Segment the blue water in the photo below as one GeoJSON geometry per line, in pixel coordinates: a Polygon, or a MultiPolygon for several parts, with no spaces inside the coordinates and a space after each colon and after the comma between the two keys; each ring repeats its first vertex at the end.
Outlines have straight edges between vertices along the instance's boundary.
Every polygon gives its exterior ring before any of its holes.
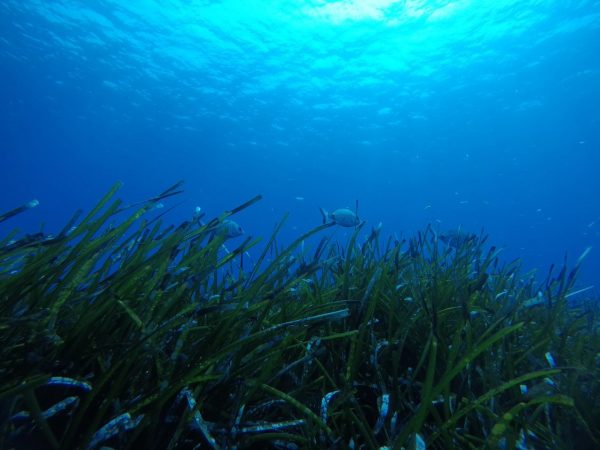
{"type": "MultiPolygon", "coordinates": [[[[600,285],[600,2],[559,0],[277,0],[127,0],[80,1],[0,0],[0,212],[37,197],[40,206],[1,225],[0,237],[17,225],[23,232],[58,231],[77,208],[89,209],[117,179],[126,183],[119,196],[131,203],[154,195],[180,179],[186,180],[186,192],[168,220],[175,222],[189,218],[197,205],[211,217],[260,193],[265,199],[236,218],[250,235],[267,236],[285,212],[291,213],[281,238],[287,241],[321,222],[318,206],[330,209],[359,204],[359,214],[369,228],[383,222],[383,235],[410,236],[430,223],[441,231],[457,228],[490,234],[489,242],[505,248],[504,259],[522,258],[525,269],[537,268],[542,279],[551,263],[561,264],[566,253],[571,263],[589,246],[593,248],[583,265],[579,286],[600,285]]],[[[335,236],[343,241],[348,230],[338,229],[335,236]]]]}

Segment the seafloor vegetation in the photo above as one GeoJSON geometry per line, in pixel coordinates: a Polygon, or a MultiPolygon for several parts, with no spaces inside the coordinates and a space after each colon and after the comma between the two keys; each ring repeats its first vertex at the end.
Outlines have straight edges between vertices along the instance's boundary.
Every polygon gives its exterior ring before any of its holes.
{"type": "MultiPolygon", "coordinates": [[[[344,246],[318,235],[332,224],[312,229],[287,248],[278,247],[276,237],[282,221],[264,247],[261,256],[249,264],[246,251],[258,241],[249,237],[229,253],[220,250],[224,237],[214,231],[228,217],[258,201],[259,197],[203,225],[195,220],[173,227],[163,227],[154,207],[158,201],[179,192],[179,184],[148,201],[128,207],[114,199],[117,186],[83,220],[78,213],[55,237],[37,233],[16,240],[14,233],[0,241],[0,449],[142,448],[146,449],[341,448],[590,448],[600,446],[600,342],[597,304],[590,300],[574,302],[574,281],[579,264],[551,272],[540,286],[531,274],[520,273],[518,260],[505,264],[483,236],[453,241],[457,245],[445,245],[430,227],[407,242],[381,241],[375,230],[365,242],[357,242],[358,229],[344,246]],[[302,243],[311,236],[315,243],[310,253],[302,243]]],[[[4,220],[20,211],[15,210],[0,217],[4,220]]]]}

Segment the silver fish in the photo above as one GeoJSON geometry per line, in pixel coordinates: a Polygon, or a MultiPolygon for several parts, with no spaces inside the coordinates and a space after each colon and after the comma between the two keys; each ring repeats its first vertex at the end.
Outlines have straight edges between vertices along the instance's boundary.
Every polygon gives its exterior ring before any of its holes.
{"type": "Polygon", "coordinates": [[[221,236],[227,239],[234,238],[244,234],[244,230],[240,225],[235,222],[231,220],[225,220],[215,228],[215,235],[221,236]]]}
{"type": "Polygon", "coordinates": [[[330,221],[338,225],[345,227],[353,227],[359,225],[360,220],[355,212],[348,208],[341,208],[329,213],[322,208],[319,208],[322,215],[324,224],[330,221]]]}

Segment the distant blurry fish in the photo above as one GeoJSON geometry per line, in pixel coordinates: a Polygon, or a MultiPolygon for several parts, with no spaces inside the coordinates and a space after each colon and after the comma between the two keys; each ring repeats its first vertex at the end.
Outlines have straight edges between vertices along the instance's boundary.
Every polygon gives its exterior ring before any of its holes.
{"type": "MultiPolygon", "coordinates": [[[[215,227],[211,234],[211,240],[216,236],[221,236],[227,239],[234,238],[244,234],[244,230],[240,225],[235,222],[231,220],[224,220],[215,227]]],[[[197,222],[201,226],[205,225],[202,219],[205,214],[201,207],[197,206],[194,211],[193,217],[193,221],[197,222]]]]}
{"type": "Polygon", "coordinates": [[[459,230],[454,230],[440,235],[439,237],[445,244],[452,248],[458,248],[463,246],[476,240],[477,236],[475,234],[465,233],[459,230]]]}
{"type": "Polygon", "coordinates": [[[231,220],[225,220],[215,227],[214,235],[221,236],[227,239],[234,238],[244,234],[243,228],[235,222],[231,220]]]}
{"type": "Polygon", "coordinates": [[[341,208],[329,213],[322,208],[319,208],[322,215],[324,224],[330,221],[338,225],[345,227],[352,227],[357,226],[360,222],[360,220],[355,212],[348,208],[341,208]]]}
{"type": "Polygon", "coordinates": [[[304,199],[305,198],[301,196],[297,196],[294,198],[298,201],[303,201],[304,199]]]}

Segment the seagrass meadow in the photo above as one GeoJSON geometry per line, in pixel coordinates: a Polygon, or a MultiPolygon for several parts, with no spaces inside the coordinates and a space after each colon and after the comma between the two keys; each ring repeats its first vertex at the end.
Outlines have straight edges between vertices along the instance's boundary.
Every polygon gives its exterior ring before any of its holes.
{"type": "MultiPolygon", "coordinates": [[[[268,240],[260,244],[261,254],[251,265],[243,255],[260,241],[249,237],[229,252],[222,251],[223,238],[213,232],[224,220],[260,200],[260,196],[205,223],[193,219],[178,226],[164,226],[154,208],[157,202],[180,192],[180,182],[154,198],[129,206],[116,199],[117,184],[87,216],[79,213],[56,235],[28,235],[20,239],[13,233],[0,240],[0,449],[151,449],[305,449],[497,448],[501,449],[592,448],[600,446],[600,341],[597,303],[581,294],[574,296],[576,276],[582,257],[570,268],[551,269],[542,284],[520,270],[518,261],[502,262],[501,251],[488,244],[484,234],[451,247],[442,243],[431,226],[408,241],[380,240],[377,230],[359,243],[360,226],[343,245],[328,238],[329,223],[308,231],[286,248],[277,244],[277,232],[284,226],[285,216],[268,240]],[[305,240],[316,242],[310,250],[305,249],[305,240]]],[[[27,208],[17,209],[0,216],[3,221],[27,208]]]]}

